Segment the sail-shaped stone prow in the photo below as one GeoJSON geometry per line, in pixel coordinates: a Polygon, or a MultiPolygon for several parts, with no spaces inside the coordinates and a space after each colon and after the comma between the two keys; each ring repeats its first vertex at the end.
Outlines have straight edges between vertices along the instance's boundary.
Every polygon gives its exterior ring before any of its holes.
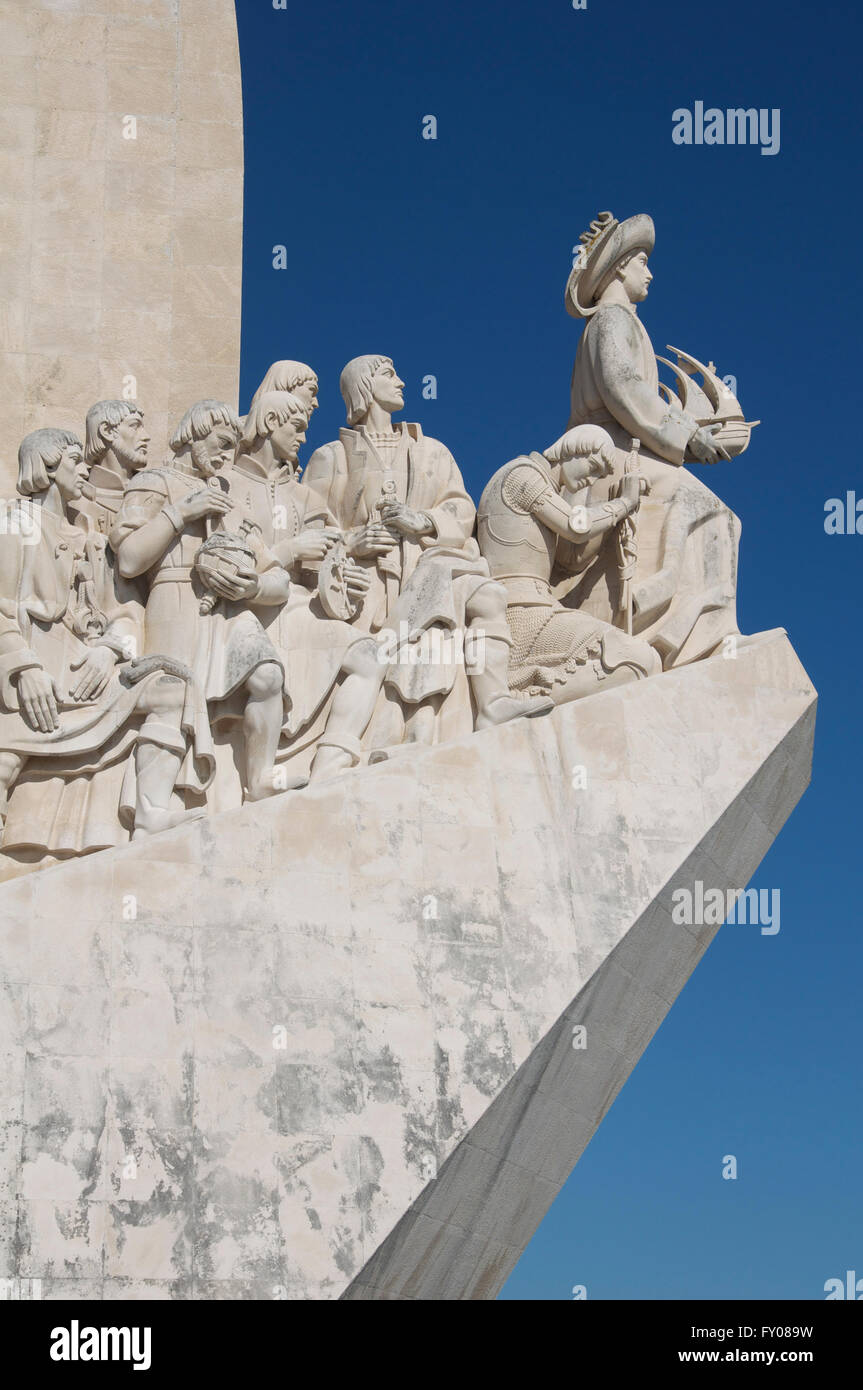
{"type": "Polygon", "coordinates": [[[713,658],[558,709],[544,719],[518,721],[0,885],[4,1150],[12,1173],[0,1196],[2,1274],[43,1278],[46,1294],[126,1297],[493,1298],[716,929],[671,920],[671,893],[676,887],[733,889],[745,884],[808,782],[815,695],[783,632],[740,645],[736,659],[713,658]],[[586,1048],[573,1047],[575,1025],[586,1027],[586,1048]]]}
{"type": "MultiPolygon", "coordinates": [[[[638,918],[562,1014],[346,1292],[345,1298],[450,1300],[495,1298],[659,1025],[719,928],[715,924],[680,925],[672,918],[674,891],[698,884],[726,889],[745,886],[810,779],[815,703],[809,705],[650,906],[638,918]]],[[[760,931],[758,923],[726,929],[760,931]]]]}
{"type": "Polygon", "coordinates": [[[0,485],[5,496],[15,489],[17,445],[35,427],[62,427],[81,434],[87,409],[99,399],[137,397],[145,411],[155,459],[160,459],[168,434],[191,401],[207,396],[238,403],[243,189],[242,97],[234,0],[17,0],[3,6],[4,89],[1,96],[4,160],[0,206],[4,285],[0,299],[0,485]]]}

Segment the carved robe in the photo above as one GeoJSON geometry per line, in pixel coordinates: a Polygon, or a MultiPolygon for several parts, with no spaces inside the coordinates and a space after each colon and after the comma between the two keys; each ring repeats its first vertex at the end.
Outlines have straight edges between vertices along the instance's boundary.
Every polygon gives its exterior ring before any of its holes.
{"type": "MultiPolygon", "coordinates": [[[[280,660],[252,607],[219,600],[208,614],[199,610],[206,591],[194,567],[195,558],[209,531],[209,523],[203,518],[188,524],[171,542],[147,572],[144,654],[161,654],[181,662],[190,669],[194,680],[187,685],[185,718],[193,724],[196,741],[215,762],[210,715],[213,706],[234,696],[256,668],[265,662],[280,660]]],[[[141,470],[129,483],[110,538],[113,548],[119,552],[126,538],[155,517],[166,504],[175,503],[204,484],[200,476],[178,467],[141,470]]],[[[266,573],[267,598],[272,587],[287,589],[287,579],[273,557],[260,550],[259,572],[266,573]]],[[[218,793],[207,782],[207,799],[214,809],[239,802],[239,787],[234,778],[230,790],[218,793]]]]}
{"type": "MultiPolygon", "coordinates": [[[[684,664],[710,653],[727,634],[737,632],[736,609],[737,555],[741,523],[725,504],[681,464],[698,422],[665,402],[659,394],[657,365],[649,336],[632,308],[617,303],[600,306],[587,323],[578,347],[572,378],[571,426],[588,423],[602,426],[612,435],[618,453],[614,476],[594,483],[594,498],[602,501],[619,483],[633,436],[641,440],[640,467],[651,488],[642,500],[637,523],[638,560],[633,588],[635,633],[656,647],[666,667],[684,664]]],[[[618,578],[614,544],[610,541],[580,575],[572,552],[560,547],[557,592],[565,603],[612,622],[617,608],[618,578]]]]}
{"type": "MultiPolygon", "coordinates": [[[[436,627],[448,633],[465,625],[465,603],[480,585],[491,581],[473,535],[476,512],[453,456],[441,442],[424,435],[419,424],[402,422],[393,426],[401,436],[395,456],[379,454],[365,428],[341,428],[338,440],[317,449],[306,468],[303,481],[323,498],[342,530],[348,532],[378,518],[376,505],[385,495],[429,516],[434,528],[430,534],[417,538],[403,538],[387,555],[359,560],[370,576],[371,588],[354,623],[375,634],[387,629],[421,635],[436,627]]],[[[438,739],[456,737],[473,729],[471,698],[464,666],[456,663],[417,664],[403,642],[386,678],[386,688],[365,740],[369,747],[401,742],[403,731],[401,708],[435,697],[443,697],[436,720],[438,739]]]]}
{"type": "Polygon", "coordinates": [[[415,539],[405,538],[387,555],[358,561],[370,573],[371,589],[355,622],[367,631],[376,632],[391,622],[396,596],[404,589],[422,557],[432,550],[454,550],[473,560],[479,552],[472,538],[476,511],[454,459],[443,443],[424,435],[418,424],[404,422],[393,426],[402,436],[395,458],[379,456],[365,429],[340,429],[339,440],[315,450],[303,475],[304,483],[323,498],[337,523],[346,532],[379,518],[376,507],[384,492],[413,509],[427,514],[435,527],[432,533],[415,539]]]}
{"type": "Polygon", "coordinates": [[[101,695],[83,702],[71,700],[70,689],[77,677],[72,665],[94,645],[105,645],[123,659],[141,616],[118,601],[105,559],[104,541],[52,513],[41,511],[41,534],[36,545],[25,544],[16,534],[0,535],[0,746],[28,760],[11,795],[2,844],[3,852],[33,847],[52,855],[76,854],[122,842],[131,823],[134,800],[126,775],[141,719],[136,707],[144,683],[159,678],[159,671],[134,686],[123,682],[127,659],[120,660],[101,695]],[[32,730],[21,715],[14,678],[27,668],[41,667],[53,678],[58,695],[59,728],[51,733],[32,730]],[[108,778],[100,775],[114,767],[118,775],[108,778]]]}
{"type": "MultiPolygon", "coordinates": [[[[76,777],[31,778],[26,773],[12,790],[6,835],[27,844],[40,842],[45,853],[59,857],[71,853],[80,854],[129,842],[130,829],[119,820],[116,807],[123,804],[124,784],[130,773],[126,763],[134,757],[134,748],[123,757],[76,777]],[[45,807],[52,807],[52,817],[45,817],[45,807]]],[[[68,506],[71,521],[87,533],[88,562],[97,610],[112,613],[110,630],[126,658],[140,654],[143,642],[143,619],[146,595],[140,581],[121,577],[107,537],[123,499],[124,480],[97,463],[83,486],[82,496],[68,506]]]]}
{"type": "MultiPolygon", "coordinates": [[[[209,614],[201,614],[200,605],[206,591],[194,568],[194,560],[209,530],[205,518],[187,524],[147,572],[148,596],[145,617],[144,654],[162,654],[189,665],[206,700],[221,700],[232,694],[259,664],[278,659],[255,614],[246,605],[218,602],[209,614]]],[[[129,483],[110,538],[115,549],[120,549],[126,537],[157,516],[165,505],[180,501],[204,481],[183,469],[167,467],[140,471],[129,483]]],[[[260,570],[279,571],[273,556],[263,557],[260,570]]]]}
{"type": "MultiPolygon", "coordinates": [[[[256,614],[285,671],[285,711],[279,761],[290,755],[300,734],[305,747],[311,730],[322,731],[321,719],[349,649],[368,635],[362,628],[328,617],[319,601],[315,571],[299,563],[286,569],[289,580],[284,601],[256,608],[256,614]]],[[[237,531],[243,518],[251,519],[260,529],[263,547],[269,552],[280,542],[294,538],[307,529],[338,525],[325,502],[286,467],[267,473],[253,457],[242,455],[224,471],[236,509],[224,519],[224,529],[237,531]]],[[[216,713],[215,718],[231,718],[229,704],[216,713]]]]}

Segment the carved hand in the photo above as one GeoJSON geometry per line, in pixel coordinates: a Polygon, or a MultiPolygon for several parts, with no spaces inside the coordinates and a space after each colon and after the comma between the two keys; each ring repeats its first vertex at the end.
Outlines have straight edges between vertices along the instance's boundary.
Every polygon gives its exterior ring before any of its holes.
{"type": "Polygon", "coordinates": [[[353,597],[363,597],[368,591],[370,587],[370,576],[368,571],[364,569],[353,560],[349,558],[345,560],[343,569],[345,581],[345,586],[349,595],[353,597]]]}
{"type": "Polygon", "coordinates": [[[630,473],[624,475],[621,482],[619,496],[628,506],[631,512],[636,511],[640,503],[641,487],[641,479],[639,473],[630,473]]]}
{"type": "Polygon", "coordinates": [[[19,675],[17,687],[21,712],[25,720],[33,730],[48,733],[55,731],[59,726],[59,715],[57,705],[58,693],[51,677],[40,667],[25,670],[19,675]]]}
{"type": "Polygon", "coordinates": [[[714,434],[720,429],[721,425],[699,427],[688,442],[687,449],[694,459],[702,463],[713,464],[721,459],[726,460],[730,457],[725,448],[716,441],[714,434]]]}
{"type": "Polygon", "coordinates": [[[348,549],[350,554],[358,558],[366,558],[386,554],[398,543],[398,537],[394,531],[380,522],[375,521],[368,523],[355,533],[348,543],[348,549]]]}
{"type": "Polygon", "coordinates": [[[288,565],[300,562],[316,561],[324,558],[328,551],[339,538],[341,534],[336,528],[327,527],[308,529],[282,547],[282,555],[287,551],[287,558],[282,561],[288,565]]]}
{"type": "Polygon", "coordinates": [[[207,584],[211,591],[228,600],[234,601],[256,597],[260,589],[260,579],[255,569],[239,566],[236,575],[211,570],[207,577],[207,584]]]}
{"type": "Polygon", "coordinates": [[[208,515],[225,515],[231,510],[234,504],[227,495],[212,488],[206,487],[190,493],[176,504],[177,509],[186,523],[202,518],[208,515]]]}
{"type": "Polygon", "coordinates": [[[115,654],[106,646],[96,646],[91,648],[76,661],[71,663],[71,670],[80,671],[77,681],[70,685],[70,697],[75,700],[86,700],[97,697],[104,689],[115,666],[115,654]]]}
{"type": "Polygon", "coordinates": [[[411,509],[399,502],[385,502],[381,508],[381,517],[384,522],[405,536],[412,537],[419,537],[434,532],[434,526],[427,514],[411,509]]]}

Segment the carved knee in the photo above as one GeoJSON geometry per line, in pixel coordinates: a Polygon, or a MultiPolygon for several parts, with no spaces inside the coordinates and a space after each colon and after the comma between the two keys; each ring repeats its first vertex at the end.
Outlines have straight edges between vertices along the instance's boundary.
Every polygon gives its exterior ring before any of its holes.
{"type": "Polygon", "coordinates": [[[346,674],[359,676],[369,679],[383,678],[386,670],[386,663],[381,663],[378,645],[374,639],[369,638],[355,644],[348,652],[342,668],[346,674]]]}
{"type": "Polygon", "coordinates": [[[179,712],[184,706],[186,689],[185,681],[176,676],[164,674],[148,684],[144,690],[141,706],[146,712],[162,715],[179,712]]]}
{"type": "Polygon", "coordinates": [[[468,624],[476,621],[488,623],[505,621],[507,602],[507,589],[497,581],[491,580],[480,587],[467,602],[465,608],[465,614],[468,624]]]}
{"type": "Polygon", "coordinates": [[[246,683],[247,691],[251,698],[258,700],[269,698],[282,692],[283,686],[283,673],[281,667],[271,661],[260,664],[250,675],[246,683]]]}

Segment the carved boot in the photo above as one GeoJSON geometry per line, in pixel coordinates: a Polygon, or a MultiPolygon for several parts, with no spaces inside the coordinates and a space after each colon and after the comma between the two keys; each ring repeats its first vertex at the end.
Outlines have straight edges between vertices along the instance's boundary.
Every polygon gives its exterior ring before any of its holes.
{"type": "Polygon", "coordinates": [[[486,629],[484,640],[484,670],[471,673],[471,683],[477,707],[476,729],[479,730],[522,717],[535,717],[551,712],[555,703],[547,696],[530,697],[510,692],[508,681],[509,656],[511,643],[509,638],[490,635],[486,629]]]}
{"type": "Polygon", "coordinates": [[[187,810],[171,807],[171,798],[185,749],[183,741],[177,730],[147,719],[135,751],[137,786],[136,806],[132,839],[148,836],[192,820],[202,818],[205,813],[203,808],[187,810]],[[176,746],[177,739],[183,744],[182,753],[176,746]]]}
{"type": "Polygon", "coordinates": [[[311,784],[337,776],[353,768],[360,762],[361,750],[360,740],[349,734],[329,734],[325,733],[318,745],[312,764],[310,778],[311,784]]]}

